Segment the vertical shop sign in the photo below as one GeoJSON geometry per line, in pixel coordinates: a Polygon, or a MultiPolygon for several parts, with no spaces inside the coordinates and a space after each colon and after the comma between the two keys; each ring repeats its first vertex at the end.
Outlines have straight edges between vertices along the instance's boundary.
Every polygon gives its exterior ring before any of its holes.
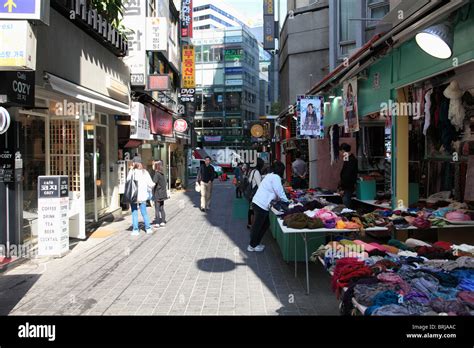
{"type": "Polygon", "coordinates": [[[128,55],[124,58],[124,62],[130,67],[131,75],[131,86],[145,86],[146,66],[146,49],[145,45],[146,41],[146,8],[147,0],[128,0],[123,3],[124,10],[122,24],[127,28],[134,28],[126,34],[129,44],[129,50],[128,55]]]}
{"type": "Polygon", "coordinates": [[[193,13],[192,0],[182,0],[181,13],[181,37],[184,38],[192,38],[193,36],[193,31],[192,27],[193,25],[193,21],[192,17],[193,13]]]}
{"type": "Polygon", "coordinates": [[[61,256],[69,250],[69,222],[68,218],[69,200],[69,185],[67,176],[38,176],[38,256],[61,256]]]}
{"type": "Polygon", "coordinates": [[[351,133],[359,131],[358,106],[357,94],[358,94],[357,78],[356,77],[344,82],[343,87],[343,105],[344,121],[345,133],[351,133]]]}
{"type": "Polygon", "coordinates": [[[146,113],[145,107],[142,103],[136,102],[132,102],[131,110],[131,114],[130,139],[149,140],[154,139],[150,132],[150,125],[146,113]]]}
{"type": "Polygon", "coordinates": [[[150,17],[146,19],[146,51],[154,51],[167,52],[168,48],[168,25],[166,17],[150,17]]]}
{"type": "Polygon", "coordinates": [[[263,6],[264,6],[263,10],[264,14],[264,23],[263,27],[264,31],[264,50],[271,50],[275,49],[275,21],[274,4],[274,0],[264,0],[263,6]]]}
{"type": "Polygon", "coordinates": [[[119,194],[123,194],[125,190],[126,176],[127,176],[126,167],[126,161],[122,160],[118,160],[120,161],[117,161],[118,175],[118,186],[119,194]]]}
{"type": "Polygon", "coordinates": [[[182,86],[184,88],[191,89],[195,89],[195,50],[194,46],[187,45],[183,47],[182,60],[182,77],[183,81],[182,86]]]}

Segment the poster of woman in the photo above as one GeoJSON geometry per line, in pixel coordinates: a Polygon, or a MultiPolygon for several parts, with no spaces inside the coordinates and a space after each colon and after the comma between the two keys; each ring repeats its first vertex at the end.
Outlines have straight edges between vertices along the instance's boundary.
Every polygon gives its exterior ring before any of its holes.
{"type": "Polygon", "coordinates": [[[322,129],[322,99],[318,96],[298,96],[298,103],[299,118],[298,137],[301,138],[312,138],[321,137],[323,133],[322,129]]]}
{"type": "Polygon", "coordinates": [[[359,131],[358,107],[357,100],[357,78],[353,78],[353,79],[346,81],[343,86],[344,91],[343,100],[344,122],[345,129],[345,133],[350,133],[359,131]]]}

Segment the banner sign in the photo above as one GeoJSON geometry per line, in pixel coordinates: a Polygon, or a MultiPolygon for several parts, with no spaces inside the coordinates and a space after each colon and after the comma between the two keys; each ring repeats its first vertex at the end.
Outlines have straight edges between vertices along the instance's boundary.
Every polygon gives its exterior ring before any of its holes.
{"type": "Polygon", "coordinates": [[[173,137],[173,119],[172,115],[161,109],[156,107],[151,107],[151,132],[154,134],[163,136],[168,137],[173,137]]]}
{"type": "Polygon", "coordinates": [[[195,50],[194,46],[187,45],[183,47],[182,54],[182,87],[190,89],[195,88],[195,50]]]}
{"type": "Polygon", "coordinates": [[[264,15],[270,15],[274,16],[274,0],[264,0],[264,15]]]}
{"type": "Polygon", "coordinates": [[[267,50],[274,50],[275,48],[275,24],[274,15],[264,15],[264,22],[263,26],[264,34],[264,49],[267,50]]]}
{"type": "Polygon", "coordinates": [[[146,20],[146,51],[157,51],[166,52],[168,47],[168,25],[166,17],[147,17],[146,20]]]}
{"type": "Polygon", "coordinates": [[[193,36],[193,9],[192,0],[182,0],[181,11],[181,37],[184,38],[192,38],[193,36]]]}
{"type": "Polygon", "coordinates": [[[146,51],[145,42],[146,26],[147,22],[146,17],[146,7],[147,1],[141,0],[129,1],[124,2],[123,6],[124,8],[123,18],[122,22],[124,27],[134,29],[127,32],[128,46],[128,55],[124,58],[124,62],[129,66],[131,74],[131,86],[145,86],[146,82],[146,51]]]}
{"type": "Polygon", "coordinates": [[[301,139],[314,138],[324,138],[323,117],[323,98],[319,96],[309,96],[299,95],[297,98],[297,138],[301,139]]]}
{"type": "Polygon", "coordinates": [[[122,160],[118,160],[120,161],[117,161],[118,175],[118,188],[119,194],[123,194],[125,191],[125,186],[127,174],[126,165],[126,161],[122,160]]]}
{"type": "Polygon", "coordinates": [[[358,89],[357,82],[357,78],[353,78],[343,83],[343,101],[344,123],[345,133],[351,133],[359,131],[358,105],[357,96],[358,89]]]}
{"type": "Polygon", "coordinates": [[[69,204],[69,185],[67,176],[38,176],[38,256],[60,256],[69,250],[69,220],[68,216],[69,204]]]}

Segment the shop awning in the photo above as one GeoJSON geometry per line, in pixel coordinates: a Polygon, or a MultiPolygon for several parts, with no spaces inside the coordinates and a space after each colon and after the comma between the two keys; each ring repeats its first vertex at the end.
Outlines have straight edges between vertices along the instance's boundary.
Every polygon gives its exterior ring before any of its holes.
{"type": "Polygon", "coordinates": [[[130,107],[129,105],[116,100],[109,97],[68,81],[52,74],[46,72],[46,76],[49,83],[53,90],[83,101],[94,104],[113,111],[116,113],[128,115],[130,114],[130,107]]]}
{"type": "Polygon", "coordinates": [[[140,140],[130,139],[126,144],[124,147],[125,148],[136,148],[140,146],[143,142],[144,141],[140,140]]]}

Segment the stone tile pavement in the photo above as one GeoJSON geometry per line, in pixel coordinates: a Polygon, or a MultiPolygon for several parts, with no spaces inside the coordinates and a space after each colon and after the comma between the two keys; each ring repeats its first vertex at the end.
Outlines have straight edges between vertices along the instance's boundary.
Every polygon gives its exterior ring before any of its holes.
{"type": "Polygon", "coordinates": [[[167,226],[159,229],[152,235],[130,236],[131,217],[127,216],[124,220],[101,227],[108,231],[103,238],[90,238],[77,244],[70,253],[61,259],[43,260],[32,260],[0,275],[0,315],[338,315],[338,303],[330,289],[330,278],[320,265],[310,265],[311,280],[311,295],[305,295],[304,263],[300,263],[298,279],[294,277],[294,266],[284,262],[277,244],[269,233],[264,239],[267,249],[260,254],[246,252],[249,235],[245,220],[234,220],[232,216],[233,186],[228,183],[216,182],[210,212],[206,214],[197,209],[198,194],[194,192],[178,193],[165,203],[168,220],[167,226]]]}

